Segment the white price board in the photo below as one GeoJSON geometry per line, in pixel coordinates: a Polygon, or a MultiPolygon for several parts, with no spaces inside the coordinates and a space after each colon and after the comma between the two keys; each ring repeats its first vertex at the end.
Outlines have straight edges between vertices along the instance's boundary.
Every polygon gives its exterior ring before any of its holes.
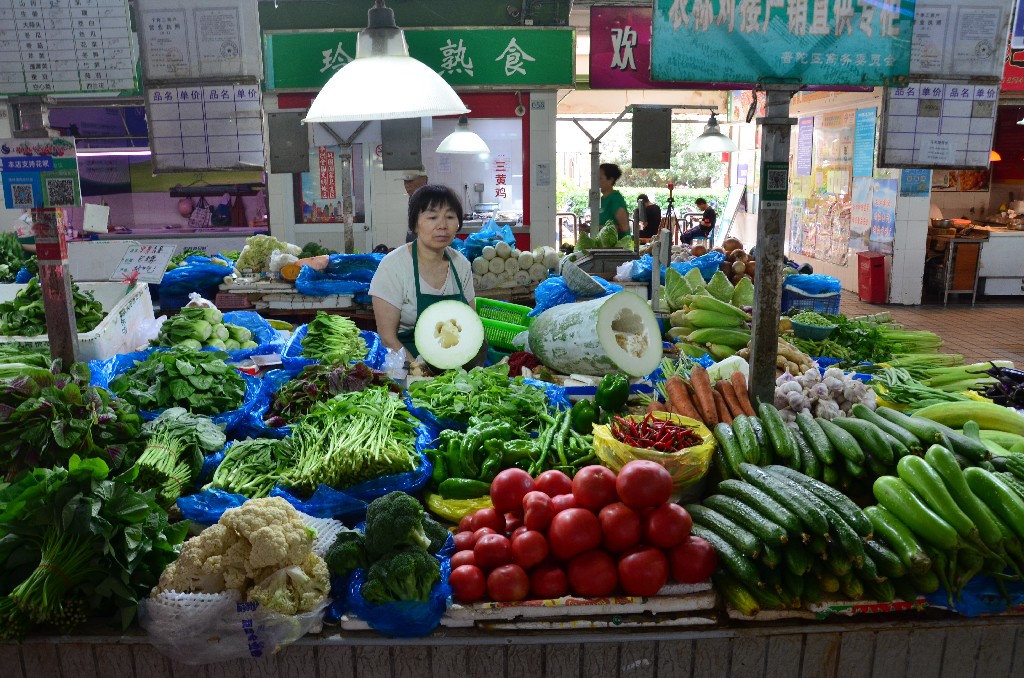
{"type": "Polygon", "coordinates": [[[988,168],[994,133],[999,91],[999,84],[975,85],[963,83],[941,83],[915,82],[901,88],[887,88],[885,97],[878,166],[885,167],[948,168],[988,168]]]}
{"type": "Polygon", "coordinates": [[[113,281],[120,281],[131,278],[140,282],[155,283],[160,283],[164,275],[168,263],[176,250],[177,245],[158,245],[136,244],[130,246],[113,272],[109,279],[113,281]]]}
{"type": "Polygon", "coordinates": [[[1003,74],[1006,48],[1012,13],[1011,3],[989,0],[918,0],[915,9],[911,53],[910,72],[912,80],[937,77],[944,81],[990,79],[999,80],[1003,74]]]}
{"type": "Polygon", "coordinates": [[[147,88],[146,105],[154,172],[172,172],[186,170],[248,170],[264,168],[264,140],[262,127],[261,92],[258,84],[225,83],[220,85],[198,85],[191,87],[147,88]]]}
{"type": "Polygon", "coordinates": [[[23,94],[132,92],[137,91],[136,74],[136,53],[127,0],[0,0],[0,95],[23,94]]]}

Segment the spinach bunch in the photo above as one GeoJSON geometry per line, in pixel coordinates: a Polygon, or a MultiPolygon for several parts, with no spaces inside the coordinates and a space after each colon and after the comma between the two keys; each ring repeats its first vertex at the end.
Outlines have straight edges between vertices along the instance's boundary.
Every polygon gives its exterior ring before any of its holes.
{"type": "MultiPolygon", "coordinates": [[[[37,277],[30,280],[26,287],[18,292],[11,301],[0,303],[0,335],[11,336],[37,336],[47,334],[42,291],[37,277]]],[[[90,292],[82,292],[77,285],[72,285],[74,309],[78,333],[89,332],[96,328],[106,315],[101,305],[90,292]]]]}
{"type": "Polygon", "coordinates": [[[509,379],[508,364],[501,364],[486,368],[478,367],[468,372],[461,370],[450,370],[431,380],[417,381],[409,386],[413,407],[427,409],[440,419],[447,419],[467,424],[472,416],[482,420],[503,419],[525,426],[538,423],[542,415],[547,415],[547,397],[543,390],[536,388],[525,383],[522,377],[509,379]]]}
{"type": "Polygon", "coordinates": [[[176,348],[171,350],[154,352],[144,361],[136,362],[136,366],[114,378],[110,383],[110,390],[141,410],[161,410],[172,407],[181,407],[194,414],[215,415],[242,407],[245,395],[245,381],[235,369],[226,364],[227,354],[221,352],[193,351],[176,348]]]}

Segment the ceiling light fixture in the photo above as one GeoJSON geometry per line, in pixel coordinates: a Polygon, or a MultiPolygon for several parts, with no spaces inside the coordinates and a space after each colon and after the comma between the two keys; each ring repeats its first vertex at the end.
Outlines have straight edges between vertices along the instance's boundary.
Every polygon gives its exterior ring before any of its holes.
{"type": "Polygon", "coordinates": [[[1016,123],[1018,125],[1024,126],[1024,118],[1023,118],[1016,123]]]}
{"type": "Polygon", "coordinates": [[[316,96],[305,118],[304,123],[322,123],[382,120],[463,114],[469,111],[452,87],[431,68],[410,56],[403,31],[396,25],[393,10],[385,6],[384,0],[375,0],[375,4],[368,12],[368,27],[358,34],[356,57],[336,72],[316,96]]]}
{"type": "Polygon", "coordinates": [[[489,154],[489,147],[479,135],[469,129],[468,119],[465,114],[459,117],[456,130],[447,136],[436,149],[438,154],[489,154]]]}
{"type": "Polygon", "coordinates": [[[100,149],[89,150],[81,149],[76,151],[76,157],[106,157],[119,156],[123,157],[128,156],[151,156],[151,149],[111,149],[99,150],[100,149]]]}
{"type": "Polygon", "coordinates": [[[990,154],[990,162],[1000,161],[1002,160],[1001,155],[996,151],[991,149],[990,154]]]}
{"type": "Polygon", "coordinates": [[[709,120],[701,134],[691,142],[687,148],[688,152],[718,153],[722,152],[731,153],[737,150],[736,144],[727,136],[722,133],[716,118],[716,113],[712,110],[709,120]]]}

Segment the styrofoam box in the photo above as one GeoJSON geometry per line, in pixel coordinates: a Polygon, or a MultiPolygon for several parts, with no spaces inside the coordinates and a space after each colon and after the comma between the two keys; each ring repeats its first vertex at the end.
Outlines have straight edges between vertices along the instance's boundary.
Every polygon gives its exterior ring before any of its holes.
{"type": "MultiPolygon", "coordinates": [[[[141,337],[144,326],[154,321],[154,312],[147,284],[137,284],[133,290],[126,292],[126,284],[118,282],[78,283],[79,290],[92,292],[107,314],[97,327],[90,332],[78,334],[79,358],[83,361],[107,359],[119,354],[134,351],[139,344],[144,343],[141,337]]],[[[45,334],[33,337],[0,336],[0,343],[15,343],[27,348],[49,348],[49,340],[45,334]]],[[[0,302],[8,301],[28,285],[9,284],[0,286],[0,302]]]]}

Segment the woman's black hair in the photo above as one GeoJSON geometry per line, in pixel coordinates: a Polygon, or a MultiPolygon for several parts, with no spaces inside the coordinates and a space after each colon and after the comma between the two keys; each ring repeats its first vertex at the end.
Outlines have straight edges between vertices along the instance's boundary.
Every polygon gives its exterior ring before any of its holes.
{"type": "Polygon", "coordinates": [[[463,224],[463,211],[461,201],[453,190],[445,185],[437,184],[427,184],[417,189],[409,199],[408,210],[408,229],[410,233],[415,234],[415,228],[420,214],[431,208],[442,207],[448,207],[457,214],[460,231],[463,224]]]}
{"type": "Polygon", "coordinates": [[[603,163],[599,165],[600,171],[604,173],[604,175],[614,183],[622,176],[622,170],[617,164],[609,163],[603,163]]]}

